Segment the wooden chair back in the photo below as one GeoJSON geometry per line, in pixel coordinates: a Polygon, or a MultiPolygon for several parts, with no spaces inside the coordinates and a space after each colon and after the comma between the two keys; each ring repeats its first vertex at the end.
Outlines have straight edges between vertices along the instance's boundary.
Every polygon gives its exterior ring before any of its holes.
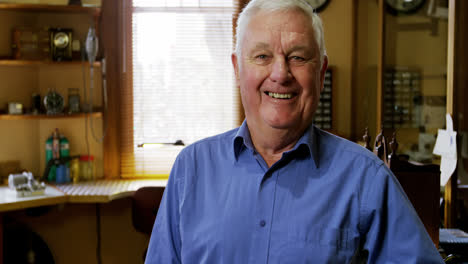
{"type": "Polygon", "coordinates": [[[164,188],[160,187],[149,186],[140,188],[134,193],[132,201],[132,220],[134,228],[138,231],[149,235],[151,234],[153,226],[162,197],[163,196],[164,188]]]}

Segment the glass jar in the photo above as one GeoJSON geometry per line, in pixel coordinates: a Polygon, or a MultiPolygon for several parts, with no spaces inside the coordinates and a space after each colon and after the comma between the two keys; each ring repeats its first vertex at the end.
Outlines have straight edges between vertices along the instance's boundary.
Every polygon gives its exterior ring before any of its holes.
{"type": "Polygon", "coordinates": [[[79,179],[85,181],[94,180],[94,156],[92,155],[84,155],[80,156],[80,162],[79,171],[80,175],[79,179]]]}
{"type": "Polygon", "coordinates": [[[80,163],[79,158],[73,158],[70,162],[70,180],[75,183],[79,181],[80,179],[80,172],[79,174],[80,168],[80,163]]]}
{"type": "Polygon", "coordinates": [[[80,98],[79,89],[77,88],[68,88],[68,97],[69,111],[68,111],[70,114],[75,113],[79,113],[80,111],[80,98]]]}

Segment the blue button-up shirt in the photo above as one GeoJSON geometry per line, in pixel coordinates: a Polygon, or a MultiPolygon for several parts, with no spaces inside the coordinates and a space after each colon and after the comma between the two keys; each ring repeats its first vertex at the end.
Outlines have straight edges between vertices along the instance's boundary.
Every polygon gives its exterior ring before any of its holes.
{"type": "Polygon", "coordinates": [[[281,159],[269,168],[252,144],[246,122],[239,128],[195,143],[185,148],[177,158],[171,173],[152,233],[147,255],[146,263],[242,263],[351,263],[362,257],[367,259],[369,263],[444,263],[396,179],[383,162],[365,148],[311,126],[290,151],[284,152],[281,159]]]}

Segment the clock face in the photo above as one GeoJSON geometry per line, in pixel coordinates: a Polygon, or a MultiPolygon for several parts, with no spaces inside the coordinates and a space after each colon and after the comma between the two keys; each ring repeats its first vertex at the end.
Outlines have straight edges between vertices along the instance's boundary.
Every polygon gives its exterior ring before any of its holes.
{"type": "Polygon", "coordinates": [[[63,32],[58,32],[54,37],[53,41],[55,46],[59,48],[63,48],[67,47],[67,46],[70,42],[70,40],[67,34],[63,32]]]}
{"type": "Polygon", "coordinates": [[[331,0],[306,0],[314,9],[317,13],[321,11],[327,6],[330,1],[331,0]]]}
{"type": "Polygon", "coordinates": [[[385,0],[387,6],[393,11],[399,13],[405,13],[407,14],[415,12],[421,8],[425,2],[425,0],[385,0]]]}
{"type": "Polygon", "coordinates": [[[64,100],[62,96],[58,93],[53,91],[50,91],[44,98],[44,104],[47,111],[47,114],[57,114],[62,112],[64,107],[64,100]]]}

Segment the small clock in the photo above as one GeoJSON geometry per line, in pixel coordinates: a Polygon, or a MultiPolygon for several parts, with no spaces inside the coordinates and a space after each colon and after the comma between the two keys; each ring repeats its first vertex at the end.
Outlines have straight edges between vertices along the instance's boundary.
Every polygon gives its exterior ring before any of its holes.
{"type": "Polygon", "coordinates": [[[72,59],[72,30],[63,28],[50,28],[50,37],[51,53],[53,61],[63,61],[72,59]]]}
{"type": "Polygon", "coordinates": [[[58,93],[54,91],[49,91],[44,98],[44,105],[48,114],[57,114],[62,113],[62,112],[64,108],[64,100],[63,96],[58,93]]]}
{"type": "Polygon", "coordinates": [[[58,48],[59,48],[63,49],[67,47],[71,41],[68,35],[64,32],[58,32],[58,33],[54,35],[53,42],[54,45],[58,48]]]}
{"type": "Polygon", "coordinates": [[[385,0],[386,5],[389,9],[390,12],[394,14],[409,14],[413,13],[417,11],[424,5],[425,1],[426,0],[385,0]]]}
{"type": "Polygon", "coordinates": [[[321,12],[324,8],[325,9],[328,4],[331,0],[306,0],[313,8],[317,13],[321,12]]]}

